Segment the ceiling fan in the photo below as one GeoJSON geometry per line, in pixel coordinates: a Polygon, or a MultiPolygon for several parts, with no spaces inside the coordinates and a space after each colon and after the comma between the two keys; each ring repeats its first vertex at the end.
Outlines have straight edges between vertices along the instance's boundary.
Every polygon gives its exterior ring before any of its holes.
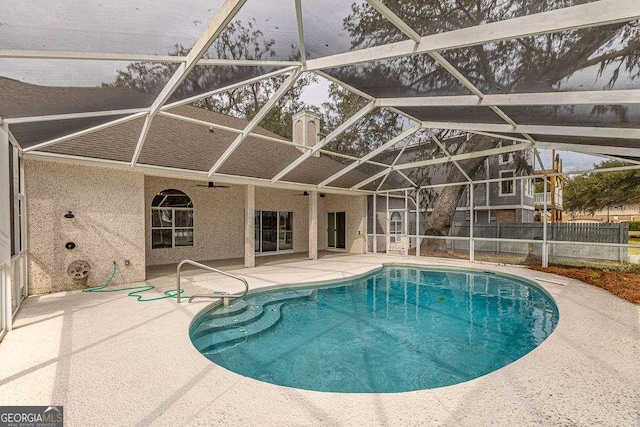
{"type": "Polygon", "coordinates": [[[220,185],[213,183],[215,182],[210,181],[206,184],[197,184],[196,186],[202,187],[206,187],[211,189],[222,188],[230,188],[230,186],[220,185]]]}
{"type": "MultiPolygon", "coordinates": [[[[296,195],[298,196],[308,196],[311,194],[306,190],[302,192],[304,193],[298,194],[296,195]]],[[[320,193],[317,195],[321,198],[324,198],[325,196],[325,194],[324,193],[320,193]]]]}

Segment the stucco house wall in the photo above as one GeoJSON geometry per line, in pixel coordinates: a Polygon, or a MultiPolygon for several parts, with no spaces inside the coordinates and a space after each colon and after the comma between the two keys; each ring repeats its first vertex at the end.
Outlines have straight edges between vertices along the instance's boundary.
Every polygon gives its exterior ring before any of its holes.
{"type": "Polygon", "coordinates": [[[322,242],[321,250],[327,248],[327,213],[344,211],[346,218],[346,234],[345,238],[346,246],[345,251],[352,253],[364,253],[365,249],[367,206],[367,201],[366,196],[347,196],[341,195],[327,194],[324,198],[323,208],[324,212],[319,220],[319,224],[323,225],[319,232],[319,247],[322,242]]]}
{"type": "Polygon", "coordinates": [[[177,263],[185,259],[189,259],[199,261],[217,259],[240,258],[244,257],[244,197],[245,187],[240,185],[233,185],[228,188],[221,188],[211,189],[203,186],[205,182],[150,176],[146,176],[144,201],[145,213],[145,242],[147,265],[153,265],[177,263]],[[194,210],[194,234],[192,247],[164,248],[151,249],[151,204],[157,193],[169,189],[175,189],[183,192],[192,199],[194,210]]]}
{"type": "Polygon", "coordinates": [[[255,207],[256,211],[288,211],[293,212],[293,252],[308,252],[309,232],[308,228],[309,214],[309,196],[304,196],[302,191],[295,191],[261,187],[256,187],[255,192],[255,207]]]}
{"type": "MultiPolygon", "coordinates": [[[[228,188],[211,189],[200,186],[205,182],[146,176],[145,181],[145,241],[147,265],[177,263],[184,259],[205,260],[240,258],[244,257],[244,206],[245,186],[233,185],[228,188]],[[151,203],[157,193],[169,189],[181,190],[191,198],[194,208],[194,247],[151,249],[151,203]]],[[[363,229],[366,216],[365,196],[345,196],[328,194],[318,200],[318,247],[320,251],[327,248],[327,211],[345,211],[347,220],[346,240],[348,252],[363,253],[363,229]]],[[[309,241],[308,229],[309,213],[309,196],[304,196],[302,191],[255,187],[255,209],[263,211],[293,211],[293,252],[307,252],[309,241]]]]}
{"type": "Polygon", "coordinates": [[[140,172],[102,167],[81,165],[55,161],[26,159],[25,166],[25,179],[27,199],[29,287],[30,295],[81,288],[67,273],[67,267],[73,260],[86,260],[92,268],[86,285],[97,286],[102,284],[111,276],[113,261],[117,262],[117,272],[112,283],[119,284],[145,280],[145,239],[144,204],[144,177],[140,172]],[[74,242],[76,247],[70,250],[65,248],[66,242],[74,242]],[[70,209],[75,217],[71,219],[63,217],[70,209]],[[125,260],[129,260],[129,265],[125,266],[125,260]]]}
{"type": "MultiPolygon", "coordinates": [[[[204,260],[244,257],[244,200],[246,187],[240,184],[214,190],[201,186],[204,182],[144,175],[140,172],[118,168],[102,167],[50,160],[27,159],[25,166],[25,179],[27,192],[30,293],[37,294],[82,288],[67,273],[67,266],[74,260],[85,260],[91,265],[91,271],[86,286],[102,285],[111,276],[113,260],[118,265],[113,284],[121,284],[145,280],[145,266],[180,262],[184,259],[204,260]],[[168,188],[182,191],[192,199],[194,207],[194,246],[171,249],[151,249],[151,203],[157,193],[168,188]],[[77,246],[71,250],[65,248],[66,242],[74,242],[77,246]],[[63,216],[71,209],[75,217],[69,220],[63,216]]],[[[366,196],[327,195],[318,199],[318,249],[327,249],[327,212],[342,211],[346,212],[346,252],[363,253],[366,229],[366,196]]],[[[294,252],[308,252],[309,197],[297,191],[258,187],[255,190],[255,210],[293,211],[294,252]]]]}

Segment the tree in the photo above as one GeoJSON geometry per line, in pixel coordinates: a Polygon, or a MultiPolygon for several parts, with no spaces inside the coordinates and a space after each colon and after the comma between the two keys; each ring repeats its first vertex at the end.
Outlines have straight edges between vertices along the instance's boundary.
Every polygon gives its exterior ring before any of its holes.
{"type": "MultiPolygon", "coordinates": [[[[263,60],[277,55],[274,39],[265,39],[263,32],[255,26],[255,18],[245,23],[238,20],[232,22],[224,29],[203,58],[263,60]]],[[[196,101],[193,105],[199,107],[246,119],[251,120],[284,82],[287,76],[281,75],[196,101]]],[[[198,65],[190,72],[173,94],[169,102],[200,94],[234,83],[249,79],[276,70],[272,67],[258,66],[214,66],[198,65]]],[[[106,86],[129,88],[153,96],[158,94],[176,71],[178,65],[169,63],[134,62],[128,65],[125,69],[118,71],[114,82],[102,85],[106,86]]],[[[305,73],[269,112],[259,125],[286,138],[292,138],[291,115],[305,107],[300,98],[302,90],[317,79],[313,74],[305,73]]],[[[174,50],[168,55],[186,56],[190,49],[176,44],[174,50]]],[[[293,61],[298,56],[298,52],[292,48],[291,57],[293,61]]]]}
{"type": "MultiPolygon", "coordinates": [[[[622,75],[629,80],[640,76],[640,24],[637,21],[520,38],[442,52],[442,56],[451,63],[478,88],[485,93],[548,92],[572,86],[571,77],[580,70],[595,70],[594,79],[601,87],[594,85],[593,90],[613,88],[622,75]]],[[[390,0],[384,3],[420,34],[433,34],[526,15],[552,9],[571,6],[588,2],[584,0],[521,1],[517,0],[430,0],[419,2],[411,0],[390,0]]],[[[374,80],[375,88],[398,87],[398,96],[467,94],[466,88],[428,55],[422,54],[344,67],[334,71],[334,76],[364,89],[374,80]]],[[[363,48],[403,39],[398,30],[366,3],[352,5],[351,13],[344,23],[345,28],[350,34],[353,48],[363,48]]],[[[542,123],[555,121],[561,123],[576,113],[597,116],[600,121],[626,120],[626,108],[618,106],[594,106],[587,112],[571,107],[535,107],[522,110],[520,116],[537,119],[542,123]]],[[[456,207],[467,186],[453,186],[444,188],[438,197],[427,225],[427,234],[441,237],[448,234],[456,207]]],[[[496,147],[500,139],[474,135],[456,153],[461,153],[470,147],[477,151],[496,147]]],[[[446,120],[457,120],[462,115],[477,115],[466,119],[481,120],[491,111],[476,108],[455,110],[446,120]]],[[[468,175],[475,176],[483,165],[485,159],[481,157],[458,162],[468,175]]],[[[464,174],[457,168],[448,166],[447,182],[465,182],[464,174]]],[[[430,250],[443,251],[445,247],[443,240],[423,239],[424,245],[431,245],[430,250]]],[[[445,117],[439,110],[424,108],[414,112],[419,115],[445,117]]]]}
{"type": "MultiPolygon", "coordinates": [[[[386,109],[377,109],[359,121],[326,146],[330,150],[359,157],[363,156],[401,132],[405,121],[401,115],[386,109]]],[[[322,133],[327,134],[344,122],[366,105],[367,101],[361,97],[347,90],[336,84],[332,83],[329,87],[329,101],[322,104],[321,113],[323,117],[322,133]]]]}
{"type": "MultiPolygon", "coordinates": [[[[586,213],[593,214],[599,210],[620,206],[640,203],[640,170],[630,170],[613,172],[591,173],[572,177],[565,182],[563,193],[563,206],[566,211],[573,213],[586,213]]],[[[625,165],[619,161],[607,160],[594,165],[594,169],[600,169],[618,167],[625,165]]]]}

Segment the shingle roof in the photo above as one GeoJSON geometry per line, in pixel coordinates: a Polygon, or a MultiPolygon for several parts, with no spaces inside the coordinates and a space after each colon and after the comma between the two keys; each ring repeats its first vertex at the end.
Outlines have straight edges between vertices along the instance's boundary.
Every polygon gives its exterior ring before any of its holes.
{"type": "MultiPolygon", "coordinates": [[[[0,117],[10,118],[115,110],[149,107],[153,100],[153,96],[126,89],[94,87],[64,87],[42,86],[26,83],[0,76],[0,117]]],[[[23,148],[58,137],[114,120],[122,116],[112,116],[91,118],[12,125],[10,129],[23,148]]]]}
{"type": "Polygon", "coordinates": [[[8,118],[86,112],[91,111],[102,111],[145,107],[149,106],[155,97],[148,94],[143,94],[129,89],[94,87],[64,87],[35,85],[0,76],[0,91],[2,98],[0,105],[0,116],[8,118]]]}
{"type": "MultiPolygon", "coordinates": [[[[231,143],[235,140],[237,133],[216,129],[211,133],[208,127],[164,116],[158,114],[153,120],[138,162],[144,164],[198,171],[208,171],[231,143]]],[[[132,103],[134,99],[139,101],[138,95],[129,90],[106,88],[62,88],[38,86],[1,78],[2,93],[10,93],[11,111],[6,107],[1,112],[8,113],[8,117],[56,114],[80,111],[121,108],[145,105],[132,103]],[[123,98],[124,102],[118,103],[119,95],[123,98]]],[[[42,151],[84,157],[129,162],[132,158],[144,121],[140,118],[43,148],[42,151]]],[[[224,174],[270,179],[302,154],[299,148],[250,136],[244,140],[217,172],[224,174]]],[[[20,145],[27,139],[29,145],[115,119],[113,116],[105,118],[55,121],[10,126],[20,145]]],[[[311,157],[283,178],[284,181],[312,184],[317,184],[345,167],[344,163],[324,154],[319,157],[311,157]]],[[[248,124],[246,120],[190,106],[182,106],[170,109],[172,113],[241,130],[248,124]]],[[[361,167],[344,175],[328,185],[349,188],[381,170],[361,167]]],[[[287,141],[270,131],[257,127],[255,133],[287,141]]]]}

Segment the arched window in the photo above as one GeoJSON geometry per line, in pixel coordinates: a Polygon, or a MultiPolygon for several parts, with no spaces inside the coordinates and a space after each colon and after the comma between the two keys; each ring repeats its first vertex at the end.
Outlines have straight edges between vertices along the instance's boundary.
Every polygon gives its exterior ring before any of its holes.
{"type": "Polygon", "coordinates": [[[164,248],[187,247],[193,246],[193,204],[190,198],[184,193],[178,190],[172,189],[168,189],[157,193],[152,202],[151,213],[151,240],[152,248],[164,248]]]}

